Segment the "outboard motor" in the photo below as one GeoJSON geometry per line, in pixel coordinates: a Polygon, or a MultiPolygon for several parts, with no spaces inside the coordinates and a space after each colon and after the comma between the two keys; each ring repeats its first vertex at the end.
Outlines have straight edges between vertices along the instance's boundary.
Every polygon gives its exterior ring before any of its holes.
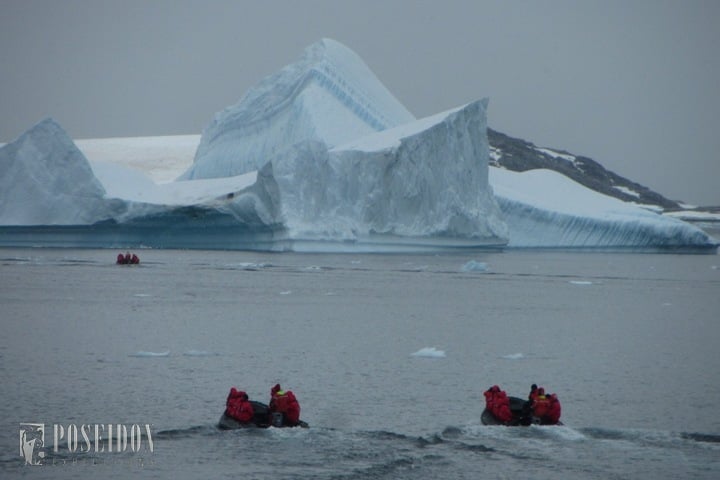
{"type": "Polygon", "coordinates": [[[271,418],[271,425],[278,428],[283,426],[283,413],[279,412],[273,412],[271,418]]]}

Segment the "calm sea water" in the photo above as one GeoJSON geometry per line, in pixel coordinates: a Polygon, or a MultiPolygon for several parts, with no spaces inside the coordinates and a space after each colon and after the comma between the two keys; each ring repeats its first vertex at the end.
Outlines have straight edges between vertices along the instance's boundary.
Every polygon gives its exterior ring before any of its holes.
{"type": "Polygon", "coordinates": [[[139,251],[141,266],[114,266],[115,251],[98,250],[0,249],[0,385],[0,478],[126,478],[133,476],[160,478],[454,478],[720,478],[720,354],[720,255],[514,251],[416,255],[315,255],[201,251],[139,251]],[[276,381],[297,394],[308,430],[219,431],[215,427],[231,385],[247,390],[252,399],[266,401],[276,381]],[[532,382],[558,394],[563,405],[563,427],[489,427],[481,425],[482,391],[496,383],[514,396],[525,396],[532,382]],[[103,452],[71,452],[66,443],[53,452],[53,426],[108,424],[150,425],[154,450],[149,451],[147,437],[139,452],[107,452],[108,440],[99,442],[103,452]],[[45,424],[44,466],[25,466],[19,450],[21,422],[45,424]],[[411,355],[430,346],[431,356],[411,355]]]}

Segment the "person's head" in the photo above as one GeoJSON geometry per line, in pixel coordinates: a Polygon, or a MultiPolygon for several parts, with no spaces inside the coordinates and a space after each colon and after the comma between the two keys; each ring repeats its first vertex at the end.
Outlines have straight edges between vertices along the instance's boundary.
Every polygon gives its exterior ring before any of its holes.
{"type": "Polygon", "coordinates": [[[279,383],[278,383],[274,385],[271,390],[271,393],[274,394],[279,393],[277,392],[281,391],[281,387],[279,383]]]}
{"type": "Polygon", "coordinates": [[[537,389],[537,391],[539,396],[543,396],[545,395],[545,391],[544,388],[541,387],[537,389]]]}
{"type": "Polygon", "coordinates": [[[532,392],[536,391],[538,387],[537,386],[536,384],[532,384],[531,387],[531,392],[532,392]]]}

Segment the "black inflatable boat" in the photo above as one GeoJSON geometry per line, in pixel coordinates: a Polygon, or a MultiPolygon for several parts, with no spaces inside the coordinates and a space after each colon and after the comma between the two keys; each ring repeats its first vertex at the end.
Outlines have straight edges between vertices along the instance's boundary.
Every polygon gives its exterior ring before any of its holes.
{"type": "Polygon", "coordinates": [[[533,417],[526,400],[516,397],[509,396],[510,409],[512,414],[512,420],[507,423],[502,422],[489,411],[485,408],[481,415],[481,424],[488,425],[524,426],[528,426],[533,424],[540,425],[563,425],[562,421],[555,424],[544,423],[540,418],[533,417]]]}
{"type": "Polygon", "coordinates": [[[305,428],[309,428],[309,425],[300,419],[298,425],[290,426],[283,424],[282,414],[276,413],[270,413],[267,405],[261,402],[251,400],[254,414],[252,420],[246,423],[240,422],[233,418],[223,413],[217,425],[219,429],[226,430],[249,428],[268,428],[272,426],[279,428],[292,428],[296,427],[305,428]]]}

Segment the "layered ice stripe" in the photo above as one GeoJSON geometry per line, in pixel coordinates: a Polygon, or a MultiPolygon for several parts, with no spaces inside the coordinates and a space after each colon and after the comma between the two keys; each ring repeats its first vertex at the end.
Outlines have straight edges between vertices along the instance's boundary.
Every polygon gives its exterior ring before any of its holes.
{"type": "Polygon", "coordinates": [[[213,178],[237,175],[261,168],[268,160],[286,152],[295,144],[306,141],[317,141],[331,147],[356,138],[414,120],[413,116],[385,87],[357,54],[334,40],[324,39],[307,48],[301,59],[265,79],[252,89],[236,104],[218,113],[203,133],[193,164],[179,179],[213,178]]]}
{"type": "Polygon", "coordinates": [[[640,247],[664,248],[685,247],[714,247],[716,243],[714,239],[697,227],[595,192],[554,171],[541,169],[522,172],[516,172],[490,167],[489,178],[504,217],[509,227],[510,247],[593,248],[640,247]]]}

